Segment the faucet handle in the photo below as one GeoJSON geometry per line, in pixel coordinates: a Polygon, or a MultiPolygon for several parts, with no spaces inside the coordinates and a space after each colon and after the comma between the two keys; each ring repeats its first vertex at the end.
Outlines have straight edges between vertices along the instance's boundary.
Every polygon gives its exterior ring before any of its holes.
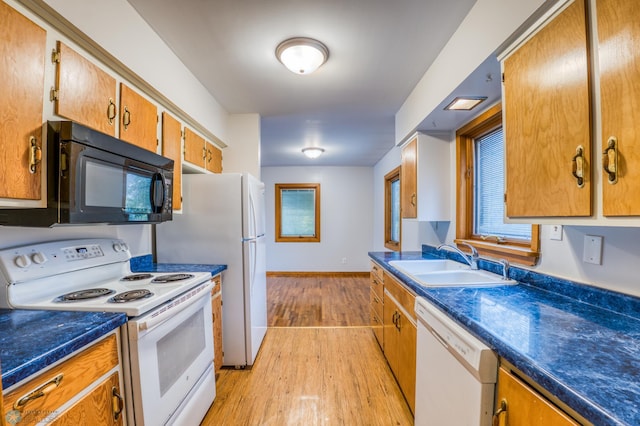
{"type": "Polygon", "coordinates": [[[510,267],[508,260],[504,259],[500,259],[499,262],[503,267],[503,275],[502,279],[504,280],[508,280],[509,279],[508,275],[510,267]]]}

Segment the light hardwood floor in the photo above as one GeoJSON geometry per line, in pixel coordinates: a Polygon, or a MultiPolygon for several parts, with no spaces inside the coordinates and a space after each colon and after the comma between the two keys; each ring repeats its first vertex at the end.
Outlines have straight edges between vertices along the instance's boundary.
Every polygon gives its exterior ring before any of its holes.
{"type": "Polygon", "coordinates": [[[413,418],[371,330],[368,326],[369,280],[364,276],[321,276],[268,276],[269,328],[257,359],[252,369],[243,370],[223,369],[217,380],[217,397],[201,425],[255,426],[260,425],[284,426],[377,425],[384,426],[413,424],[413,418]]]}

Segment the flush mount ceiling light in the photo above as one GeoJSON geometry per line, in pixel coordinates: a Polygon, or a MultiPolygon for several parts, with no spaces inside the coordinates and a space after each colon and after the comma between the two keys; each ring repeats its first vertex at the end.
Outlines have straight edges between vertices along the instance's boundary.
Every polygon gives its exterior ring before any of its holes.
{"type": "Polygon", "coordinates": [[[317,147],[307,147],[302,149],[302,151],[304,155],[311,159],[317,158],[318,157],[325,151],[323,148],[317,147]]]}
{"type": "Polygon", "coordinates": [[[446,110],[458,110],[467,111],[471,110],[475,107],[482,102],[488,98],[486,97],[456,97],[451,103],[444,108],[446,110]]]}
{"type": "Polygon", "coordinates": [[[312,73],[327,61],[329,54],[327,47],[323,43],[310,38],[298,37],[286,40],[279,44],[276,50],[276,56],[281,63],[294,73],[303,75],[312,73]]]}

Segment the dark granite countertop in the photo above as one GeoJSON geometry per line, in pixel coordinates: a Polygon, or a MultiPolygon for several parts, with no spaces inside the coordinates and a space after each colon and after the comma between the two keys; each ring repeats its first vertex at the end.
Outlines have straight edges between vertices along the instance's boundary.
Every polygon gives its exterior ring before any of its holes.
{"type": "Polygon", "coordinates": [[[2,370],[2,386],[4,390],[56,362],[115,329],[126,322],[126,315],[119,313],[51,311],[29,310],[8,310],[0,309],[0,366],[2,370]]]}
{"type": "MultiPolygon", "coordinates": [[[[509,362],[587,420],[598,425],[640,425],[640,299],[582,284],[566,281],[518,268],[511,267],[510,276],[521,284],[483,288],[460,287],[440,288],[425,288],[388,264],[390,260],[447,257],[460,261],[455,254],[436,252],[426,245],[422,252],[372,252],[368,255],[416,293],[433,303],[486,344],[495,350],[498,355],[509,362]]],[[[499,265],[482,259],[479,268],[499,272],[499,265]]]]}

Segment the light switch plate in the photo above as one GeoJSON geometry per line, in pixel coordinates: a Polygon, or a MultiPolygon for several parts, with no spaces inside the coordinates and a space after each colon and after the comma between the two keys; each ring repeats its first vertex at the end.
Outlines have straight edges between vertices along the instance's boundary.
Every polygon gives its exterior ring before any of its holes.
{"type": "Polygon", "coordinates": [[[603,236],[584,235],[584,242],[583,261],[587,263],[602,265],[602,248],[603,236]]]}
{"type": "Polygon", "coordinates": [[[551,227],[550,240],[553,240],[562,241],[563,229],[562,225],[552,225],[551,227]]]}

